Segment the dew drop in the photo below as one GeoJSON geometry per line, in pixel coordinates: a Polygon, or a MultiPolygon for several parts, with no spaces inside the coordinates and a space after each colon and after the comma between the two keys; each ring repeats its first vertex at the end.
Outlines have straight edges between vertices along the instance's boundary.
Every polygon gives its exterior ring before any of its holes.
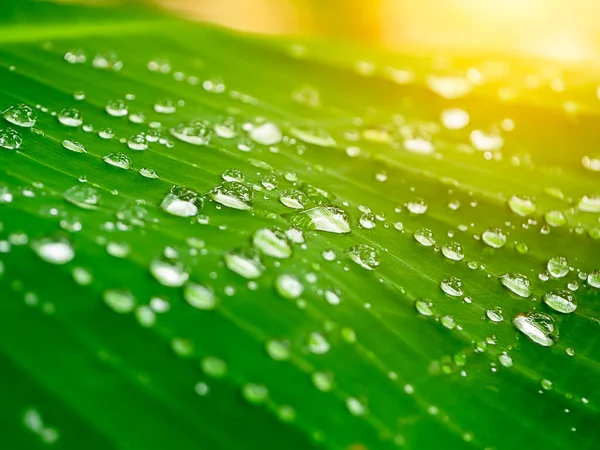
{"type": "Polygon", "coordinates": [[[561,256],[551,257],[547,264],[548,270],[551,276],[555,278],[562,278],[569,273],[569,269],[568,262],[566,258],[561,256]]]}
{"type": "Polygon", "coordinates": [[[83,209],[98,209],[100,202],[100,197],[98,191],[92,187],[84,184],[80,184],[72,187],[63,193],[63,198],[69,202],[83,209]]]}
{"type": "Polygon", "coordinates": [[[482,239],[485,244],[493,248],[500,248],[504,246],[507,240],[506,234],[499,228],[488,228],[482,235],[482,239]]]}
{"type": "Polygon", "coordinates": [[[222,205],[233,209],[244,210],[249,210],[253,208],[254,192],[250,187],[245,184],[236,182],[224,182],[224,183],[216,187],[209,192],[208,195],[211,199],[222,205]]]}
{"type": "Polygon", "coordinates": [[[247,279],[254,279],[259,278],[264,270],[264,267],[260,260],[260,256],[257,250],[250,248],[248,249],[242,249],[229,251],[224,256],[224,260],[226,265],[229,269],[247,279]]]}
{"type": "Polygon", "coordinates": [[[259,125],[251,129],[249,133],[249,137],[255,142],[259,144],[268,146],[277,144],[281,142],[283,136],[281,130],[274,123],[268,122],[261,125],[259,125]]]}
{"type": "Polygon", "coordinates": [[[530,297],[532,293],[532,289],[531,282],[525,275],[518,273],[508,273],[500,276],[499,277],[500,282],[511,291],[517,295],[521,297],[526,298],[530,297]]]}
{"type": "Polygon", "coordinates": [[[553,345],[558,341],[559,335],[558,327],[554,319],[550,316],[544,313],[535,311],[531,311],[518,314],[513,320],[513,325],[530,339],[538,344],[548,347],[553,345]]]}
{"type": "Polygon", "coordinates": [[[349,233],[351,230],[348,216],[344,210],[338,207],[329,205],[322,205],[295,213],[284,214],[283,217],[293,226],[306,231],[314,231],[312,230],[323,231],[338,234],[349,233]]]}
{"type": "Polygon", "coordinates": [[[215,308],[217,304],[217,299],[212,289],[199,284],[189,282],[185,284],[184,293],[184,298],[191,307],[202,310],[210,310],[215,308]]]}
{"type": "Polygon", "coordinates": [[[462,247],[458,242],[451,242],[442,246],[441,250],[443,255],[448,259],[454,261],[460,261],[464,259],[464,255],[462,247]]]}
{"type": "Polygon", "coordinates": [[[116,152],[103,156],[103,161],[112,166],[127,170],[131,169],[132,167],[131,159],[126,155],[120,152],[116,152]]]}
{"type": "Polygon", "coordinates": [[[453,277],[446,278],[441,281],[440,286],[443,292],[450,296],[454,297],[458,297],[463,295],[462,281],[457,277],[451,276],[453,277]]]}
{"type": "Polygon", "coordinates": [[[292,253],[292,248],[286,235],[278,230],[264,228],[256,231],[254,234],[252,239],[254,247],[264,255],[279,259],[286,259],[291,257],[292,253]]]}
{"type": "Polygon", "coordinates": [[[31,246],[35,253],[43,260],[51,264],[62,265],[71,261],[75,255],[74,249],[68,241],[64,239],[45,238],[38,240],[32,242],[31,246]]]}
{"type": "Polygon", "coordinates": [[[114,311],[118,313],[123,314],[131,312],[134,310],[136,304],[136,300],[134,296],[128,291],[116,289],[108,289],[103,294],[103,299],[106,304],[114,311]]]}
{"type": "Polygon", "coordinates": [[[279,295],[285,298],[290,299],[296,299],[300,297],[304,291],[304,287],[298,278],[293,275],[287,274],[281,274],[275,281],[275,287],[279,295]]]}
{"type": "Polygon", "coordinates": [[[186,124],[180,124],[175,127],[169,129],[169,132],[176,138],[184,142],[195,145],[206,145],[210,142],[211,134],[210,130],[205,122],[196,120],[197,121],[192,121],[186,124]]]}
{"type": "Polygon", "coordinates": [[[7,121],[14,125],[31,128],[35,125],[37,117],[35,112],[30,106],[23,104],[20,104],[11,106],[6,110],[2,113],[2,117],[7,121]]]}
{"type": "Polygon", "coordinates": [[[550,307],[556,311],[562,313],[566,314],[571,313],[575,311],[577,307],[577,302],[574,294],[568,290],[564,289],[556,289],[547,293],[543,297],[543,301],[550,307]]]}
{"type": "Polygon", "coordinates": [[[87,153],[86,149],[85,149],[84,145],[77,141],[71,140],[63,140],[62,143],[63,147],[68,150],[78,153],[87,153]]]}
{"type": "Polygon", "coordinates": [[[65,108],[58,113],[57,117],[59,122],[64,125],[71,127],[77,127],[81,126],[83,122],[81,113],[76,108],[71,107],[65,108]]]}
{"type": "Polygon", "coordinates": [[[122,117],[128,115],[128,108],[125,102],[120,99],[115,100],[110,100],[107,104],[105,108],[106,112],[110,115],[114,117],[122,117]]]}
{"type": "Polygon", "coordinates": [[[378,267],[380,263],[379,256],[379,251],[375,248],[369,245],[365,244],[358,244],[353,246],[346,250],[346,252],[352,261],[359,265],[361,267],[368,270],[374,270],[378,267]]]}
{"type": "Polygon", "coordinates": [[[182,263],[178,262],[170,262],[159,259],[155,259],[151,261],[149,266],[150,272],[157,281],[163,285],[169,287],[182,287],[189,277],[189,274],[182,263]]]}
{"type": "Polygon", "coordinates": [[[413,234],[414,239],[419,243],[424,246],[429,247],[435,244],[434,236],[433,232],[429,229],[425,228],[417,229],[413,234]]]}
{"type": "Polygon", "coordinates": [[[10,150],[14,150],[19,148],[22,144],[22,139],[20,135],[14,130],[10,128],[5,129],[0,129],[0,147],[10,150]]]}
{"type": "Polygon", "coordinates": [[[197,215],[203,204],[203,200],[196,192],[181,186],[174,185],[161,203],[160,207],[169,214],[181,217],[191,217],[197,215]]]}

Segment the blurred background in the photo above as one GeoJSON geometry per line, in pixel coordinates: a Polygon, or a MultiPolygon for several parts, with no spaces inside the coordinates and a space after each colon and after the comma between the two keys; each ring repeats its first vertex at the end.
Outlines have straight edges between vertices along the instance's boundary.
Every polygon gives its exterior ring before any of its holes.
{"type": "Polygon", "coordinates": [[[428,51],[456,51],[466,54],[503,54],[531,56],[568,62],[580,62],[600,59],[600,0],[289,0],[156,0],[161,6],[193,19],[217,23],[227,27],[256,33],[330,37],[355,40],[405,52],[428,51]]]}

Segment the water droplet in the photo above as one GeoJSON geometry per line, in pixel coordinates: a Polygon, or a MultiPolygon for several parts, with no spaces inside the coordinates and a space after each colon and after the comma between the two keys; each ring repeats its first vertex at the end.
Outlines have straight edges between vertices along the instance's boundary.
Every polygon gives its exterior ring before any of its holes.
{"type": "Polygon", "coordinates": [[[275,145],[281,142],[283,136],[281,130],[274,123],[268,122],[261,125],[259,125],[251,129],[249,133],[249,137],[255,142],[264,145],[268,146],[275,145]]]}
{"type": "Polygon", "coordinates": [[[131,312],[134,310],[136,304],[136,300],[134,296],[128,291],[116,289],[109,289],[104,292],[103,297],[104,302],[114,311],[118,313],[123,314],[131,312]]]}
{"type": "Polygon", "coordinates": [[[446,278],[441,281],[440,286],[443,292],[450,296],[454,297],[458,297],[463,295],[463,291],[462,282],[458,277],[452,277],[446,278]]]}
{"type": "Polygon", "coordinates": [[[287,340],[271,340],[266,342],[266,350],[270,357],[275,360],[280,361],[286,360],[290,358],[291,352],[291,342],[287,340]]]}
{"type": "Polygon", "coordinates": [[[448,315],[447,315],[440,317],[440,323],[446,328],[451,330],[455,328],[456,328],[456,324],[455,320],[452,316],[448,315]]]}
{"type": "Polygon", "coordinates": [[[227,252],[224,256],[225,264],[229,269],[247,279],[255,279],[261,276],[264,268],[260,260],[260,256],[257,250],[250,248],[245,249],[235,250],[227,252]]]}
{"type": "Polygon", "coordinates": [[[170,262],[159,259],[155,259],[150,262],[149,269],[154,278],[163,285],[169,287],[181,287],[189,279],[189,274],[184,265],[180,262],[176,261],[170,262]]]}
{"type": "Polygon", "coordinates": [[[359,222],[360,226],[365,229],[371,229],[375,228],[376,224],[376,218],[374,214],[370,213],[365,213],[360,217],[359,222]]]}
{"type": "Polygon", "coordinates": [[[143,151],[148,149],[148,145],[144,134],[142,133],[141,133],[131,137],[127,140],[127,146],[132,150],[139,151],[143,151]]]}
{"type": "Polygon", "coordinates": [[[208,356],[203,358],[201,362],[201,370],[209,376],[215,378],[220,378],[224,377],[227,373],[227,364],[222,360],[218,358],[212,356],[208,356]]]}
{"type": "Polygon", "coordinates": [[[520,216],[527,216],[533,214],[536,210],[536,206],[532,198],[524,195],[516,196],[518,195],[513,195],[508,201],[508,206],[512,211],[520,216]]]}
{"type": "Polygon", "coordinates": [[[547,314],[535,311],[531,311],[529,312],[521,313],[514,317],[513,321],[513,325],[520,331],[533,341],[541,345],[546,347],[554,345],[558,341],[559,335],[558,326],[553,318],[547,314]]]}
{"type": "Polygon", "coordinates": [[[114,51],[111,50],[109,51],[96,54],[91,64],[96,68],[108,70],[111,69],[115,71],[119,71],[123,66],[122,62],[114,51]]]}
{"type": "Polygon", "coordinates": [[[255,248],[265,255],[280,259],[286,259],[292,256],[292,248],[286,235],[280,231],[264,228],[256,231],[253,236],[253,244],[255,248]]]}
{"type": "Polygon", "coordinates": [[[493,248],[500,248],[504,246],[507,240],[506,234],[499,228],[488,228],[482,235],[482,239],[484,243],[493,248]]]}
{"type": "Polygon", "coordinates": [[[360,401],[357,399],[353,397],[348,397],[346,400],[346,405],[350,413],[355,416],[362,416],[366,414],[367,413],[367,409],[365,405],[360,401]]]}
{"type": "Polygon", "coordinates": [[[278,276],[275,282],[275,287],[278,293],[283,297],[289,299],[296,299],[302,295],[304,287],[298,278],[293,275],[283,274],[278,276]]]}
{"type": "Polygon", "coordinates": [[[566,314],[571,313],[576,310],[577,306],[577,302],[575,297],[573,293],[568,290],[564,289],[556,289],[549,292],[544,295],[543,300],[547,305],[556,311],[566,314]]]}
{"type": "Polygon", "coordinates": [[[148,168],[140,168],[139,171],[140,175],[141,175],[146,178],[153,179],[158,179],[159,177],[157,173],[152,169],[148,168]]]}
{"type": "Polygon", "coordinates": [[[318,332],[314,332],[309,335],[308,342],[308,348],[310,352],[314,354],[321,355],[327,353],[330,349],[330,345],[326,338],[322,334],[318,332]]]}
{"type": "Polygon", "coordinates": [[[184,142],[195,145],[206,145],[210,142],[211,134],[210,130],[207,124],[202,121],[196,120],[190,122],[187,124],[180,124],[175,127],[169,129],[169,132],[176,138],[184,142]]]}
{"type": "Polygon", "coordinates": [[[521,297],[526,298],[530,297],[532,293],[532,289],[531,282],[525,275],[518,273],[508,273],[500,276],[499,277],[500,282],[511,291],[517,295],[521,297]]]}
{"type": "Polygon", "coordinates": [[[46,238],[38,240],[32,242],[31,247],[41,259],[52,264],[62,265],[68,263],[74,258],[75,254],[74,250],[70,243],[67,240],[59,238],[58,239],[52,238],[46,238]]]}
{"type": "Polygon", "coordinates": [[[196,192],[181,186],[174,185],[169,193],[165,197],[161,203],[160,207],[170,214],[181,217],[191,217],[197,215],[203,204],[203,200],[196,192]]]}
{"type": "Polygon", "coordinates": [[[465,111],[459,108],[451,108],[443,111],[441,115],[441,119],[443,126],[450,130],[458,130],[463,128],[467,126],[470,119],[469,114],[465,111]]]}
{"type": "Polygon", "coordinates": [[[316,371],[311,374],[311,379],[314,386],[318,389],[323,392],[328,392],[332,390],[334,385],[334,377],[332,373],[328,372],[320,371],[316,371]]]}
{"type": "Polygon", "coordinates": [[[156,316],[153,310],[148,306],[139,306],[135,311],[135,315],[138,322],[142,327],[146,328],[150,328],[155,325],[156,321],[156,316]]]}
{"type": "Polygon", "coordinates": [[[212,289],[199,284],[189,282],[185,284],[184,293],[184,298],[189,305],[197,309],[206,310],[214,309],[217,304],[217,299],[212,289]]]}
{"type": "Polygon", "coordinates": [[[567,223],[567,220],[565,216],[561,211],[557,210],[552,210],[545,213],[544,217],[547,224],[553,227],[559,227],[567,223]]]}
{"type": "Polygon", "coordinates": [[[19,148],[22,144],[22,137],[14,130],[9,128],[7,129],[0,129],[0,147],[11,150],[19,148]]]}
{"type": "Polygon", "coordinates": [[[348,216],[344,210],[338,207],[329,205],[322,205],[295,213],[284,214],[283,217],[293,226],[308,231],[316,230],[339,234],[349,233],[351,230],[348,216]]]}
{"type": "Polygon", "coordinates": [[[600,213],[600,195],[584,195],[578,204],[578,208],[580,211],[592,213],[600,213]]]}
{"type": "Polygon", "coordinates": [[[221,176],[225,181],[230,182],[237,182],[239,183],[244,182],[245,178],[244,174],[239,170],[237,169],[226,169],[221,175],[221,176]]]}
{"type": "Polygon", "coordinates": [[[582,159],[582,166],[588,170],[597,172],[600,171],[600,156],[592,157],[588,156],[584,156],[582,159]]]}
{"type": "Polygon", "coordinates": [[[568,262],[566,258],[561,256],[551,257],[547,264],[548,271],[552,277],[557,278],[561,278],[565,276],[569,273],[569,269],[568,262]]]}
{"type": "Polygon", "coordinates": [[[114,136],[114,131],[110,128],[102,128],[98,133],[99,137],[100,137],[103,139],[112,139],[114,136]]]}
{"type": "Polygon", "coordinates": [[[91,272],[87,269],[83,267],[73,267],[72,274],[73,278],[77,284],[84,286],[90,285],[93,281],[93,277],[91,272]]]}
{"type": "Polygon", "coordinates": [[[504,144],[504,140],[497,132],[493,132],[489,133],[482,130],[475,130],[470,133],[470,139],[473,146],[478,150],[484,152],[491,152],[496,151],[501,149],[504,144]]]}
{"type": "Polygon", "coordinates": [[[269,174],[264,177],[261,181],[262,186],[267,190],[270,191],[274,189],[278,186],[278,181],[276,176],[272,174],[269,174]]]}
{"type": "Polygon", "coordinates": [[[35,125],[37,116],[34,110],[30,106],[23,104],[19,104],[11,106],[6,110],[2,113],[2,117],[9,122],[14,125],[22,127],[32,127],[35,125]]]}
{"type": "Polygon", "coordinates": [[[458,242],[452,242],[443,245],[441,249],[443,255],[448,259],[455,261],[460,261],[464,259],[464,255],[462,247],[458,242]]]}
{"type": "Polygon", "coordinates": [[[77,141],[71,140],[63,140],[62,143],[63,147],[68,150],[79,153],[87,153],[86,149],[85,149],[84,145],[77,141]]]}
{"type": "Polygon", "coordinates": [[[166,114],[172,114],[176,112],[176,106],[174,101],[170,99],[159,99],[154,105],[154,109],[157,113],[166,114]]]}
{"type": "Polygon", "coordinates": [[[418,312],[422,315],[428,317],[433,315],[433,303],[431,300],[425,299],[419,299],[415,301],[415,307],[418,312]]]}
{"type": "Polygon", "coordinates": [[[287,405],[282,405],[277,407],[276,413],[279,419],[284,422],[288,423],[294,421],[296,417],[296,413],[295,409],[291,406],[287,405]]]}
{"type": "Polygon", "coordinates": [[[79,110],[70,106],[69,108],[65,108],[58,113],[57,117],[59,122],[64,125],[71,127],[79,127],[83,123],[82,116],[79,110]]]}
{"type": "Polygon", "coordinates": [[[120,152],[116,152],[104,156],[103,159],[106,163],[112,166],[127,170],[131,169],[132,167],[131,159],[126,155],[120,152]]]}
{"type": "Polygon", "coordinates": [[[540,381],[541,387],[545,390],[551,390],[553,387],[553,382],[547,379],[543,379],[540,381]]]}
{"type": "Polygon", "coordinates": [[[129,255],[131,251],[131,247],[128,243],[121,241],[109,241],[106,246],[107,253],[112,256],[119,258],[124,258],[129,255]]]}
{"type": "Polygon", "coordinates": [[[248,383],[243,386],[242,391],[243,396],[249,403],[254,404],[261,404],[267,401],[268,397],[268,389],[263,385],[251,383],[248,383]]]}
{"type": "Polygon", "coordinates": [[[589,286],[596,288],[600,288],[600,270],[598,270],[591,272],[587,277],[587,282],[589,286]]]}
{"type": "Polygon", "coordinates": [[[122,117],[128,115],[128,107],[124,100],[119,99],[115,100],[110,100],[107,104],[105,108],[108,114],[114,117],[122,117]]]}
{"type": "Polygon", "coordinates": [[[513,366],[513,362],[512,357],[505,352],[502,353],[498,355],[498,359],[501,365],[508,368],[513,366]]]}
{"type": "Polygon", "coordinates": [[[211,199],[227,207],[240,210],[249,210],[253,208],[254,192],[250,187],[245,184],[236,182],[225,182],[211,190],[208,194],[211,199]]]}
{"type": "Polygon", "coordinates": [[[325,290],[324,293],[325,300],[331,305],[339,305],[341,302],[341,297],[339,293],[332,290],[325,290]]]}
{"type": "Polygon", "coordinates": [[[192,356],[194,352],[194,342],[190,339],[176,337],[171,340],[171,347],[174,353],[178,356],[183,358],[187,358],[192,356]]]}
{"type": "Polygon", "coordinates": [[[469,80],[463,77],[453,76],[445,76],[433,74],[429,74],[426,78],[426,84],[435,93],[446,99],[455,99],[463,97],[469,93],[470,93],[473,87],[469,80]]]}
{"type": "Polygon", "coordinates": [[[488,309],[486,312],[487,317],[493,322],[494,322],[498,323],[503,321],[504,319],[503,312],[501,308],[499,307],[494,307],[496,308],[488,309]]]}
{"type": "Polygon", "coordinates": [[[404,149],[413,153],[424,155],[431,154],[435,151],[435,147],[433,145],[429,140],[422,137],[409,137],[411,138],[406,138],[403,142],[404,149]]]}
{"type": "Polygon", "coordinates": [[[379,257],[379,253],[377,249],[369,245],[365,244],[358,244],[351,247],[346,251],[351,260],[363,268],[369,270],[375,270],[379,266],[380,262],[379,257]]]}
{"type": "Polygon", "coordinates": [[[290,208],[297,209],[303,209],[306,204],[308,200],[306,196],[302,191],[295,189],[289,189],[282,192],[279,198],[282,204],[290,208]]]}
{"type": "Polygon", "coordinates": [[[90,186],[84,184],[80,184],[72,187],[63,193],[63,198],[69,202],[83,209],[96,209],[99,207],[100,197],[97,190],[90,186]]]}
{"type": "Polygon", "coordinates": [[[576,354],[576,353],[575,349],[571,347],[567,347],[565,350],[566,354],[571,357],[575,356],[576,354]]]}
{"type": "Polygon", "coordinates": [[[303,142],[319,146],[326,147],[334,147],[336,143],[335,139],[326,131],[322,129],[318,129],[312,130],[293,127],[290,129],[290,133],[295,137],[303,142]]]}
{"type": "Polygon", "coordinates": [[[86,62],[86,55],[83,49],[73,49],[64,54],[64,58],[66,61],[72,64],[81,64],[86,62]]]}
{"type": "Polygon", "coordinates": [[[414,239],[422,245],[428,247],[433,246],[435,243],[434,236],[433,232],[429,229],[425,228],[417,229],[413,234],[414,239]]]}
{"type": "Polygon", "coordinates": [[[410,213],[419,215],[423,214],[427,211],[428,207],[428,206],[424,199],[420,198],[415,198],[406,204],[406,206],[410,213]]]}

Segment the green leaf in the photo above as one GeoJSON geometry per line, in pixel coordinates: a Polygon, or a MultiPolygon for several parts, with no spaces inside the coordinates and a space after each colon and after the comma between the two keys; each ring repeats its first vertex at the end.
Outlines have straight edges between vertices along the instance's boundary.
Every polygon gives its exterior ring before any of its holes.
{"type": "Polygon", "coordinates": [[[347,45],[254,37],[177,19],[133,2],[124,8],[9,1],[0,6],[0,111],[4,110],[0,134],[0,358],[2,378],[0,420],[3,441],[11,448],[35,448],[51,443],[61,448],[353,449],[430,448],[595,448],[599,439],[600,369],[600,236],[596,98],[593,67],[565,71],[546,63],[454,57],[441,66],[438,60],[386,54],[347,45]],[[567,89],[557,93],[548,88],[557,78],[567,89]]]}

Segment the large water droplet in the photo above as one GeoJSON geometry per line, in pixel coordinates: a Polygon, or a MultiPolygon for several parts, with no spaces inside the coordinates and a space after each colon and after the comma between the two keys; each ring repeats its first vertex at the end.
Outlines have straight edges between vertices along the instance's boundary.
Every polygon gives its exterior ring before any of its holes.
{"type": "Polygon", "coordinates": [[[146,138],[144,134],[140,133],[131,137],[127,140],[127,146],[132,150],[139,151],[143,151],[148,149],[148,146],[146,138]]]}
{"type": "Polygon", "coordinates": [[[282,192],[279,198],[282,204],[290,208],[295,209],[301,209],[305,206],[308,201],[307,197],[302,191],[295,189],[289,189],[282,192]]]}
{"type": "Polygon", "coordinates": [[[240,210],[249,210],[253,208],[254,192],[250,187],[245,184],[236,182],[225,182],[211,190],[208,194],[211,199],[227,207],[240,210]]]}
{"type": "Polygon", "coordinates": [[[154,105],[154,110],[159,113],[164,114],[172,114],[176,112],[176,106],[174,101],[170,99],[159,99],[154,105]]]}
{"type": "Polygon", "coordinates": [[[0,129],[0,147],[11,150],[18,149],[22,144],[22,137],[14,130],[9,128],[7,129],[0,129]]]}
{"type": "Polygon", "coordinates": [[[499,277],[500,282],[511,291],[517,295],[521,297],[526,298],[530,297],[532,293],[532,289],[531,282],[525,275],[518,273],[508,273],[500,276],[499,277]]]}
{"type": "Polygon", "coordinates": [[[308,342],[308,348],[310,352],[314,354],[321,355],[327,353],[330,349],[330,345],[326,338],[320,332],[314,332],[309,335],[308,342]]]}
{"type": "Polygon", "coordinates": [[[600,213],[600,195],[584,195],[581,199],[578,205],[578,208],[580,211],[592,213],[600,213]]]}
{"type": "Polygon", "coordinates": [[[410,213],[419,215],[423,214],[427,211],[428,207],[428,206],[424,199],[420,198],[415,198],[407,203],[406,206],[410,213]]]}
{"type": "Polygon", "coordinates": [[[34,110],[30,106],[22,104],[18,104],[10,107],[2,113],[2,117],[9,122],[15,125],[23,127],[32,127],[35,125],[37,116],[34,110]]]}
{"type": "Polygon", "coordinates": [[[587,282],[589,286],[596,288],[600,288],[600,270],[598,270],[591,272],[587,277],[587,282]]]}
{"type": "Polygon", "coordinates": [[[554,319],[550,316],[544,313],[535,311],[531,311],[518,314],[513,320],[513,325],[520,331],[533,341],[543,346],[549,347],[553,345],[558,341],[559,335],[558,327],[554,319]]]}
{"type": "Polygon", "coordinates": [[[333,147],[337,144],[335,140],[327,131],[320,129],[313,130],[311,129],[302,129],[294,127],[290,129],[290,133],[295,137],[304,142],[315,145],[325,147],[333,147]]]}
{"type": "Polygon", "coordinates": [[[429,229],[425,228],[417,229],[413,234],[414,239],[422,245],[428,247],[433,246],[435,243],[434,236],[433,232],[429,229]]]}
{"type": "Polygon", "coordinates": [[[577,302],[575,296],[571,291],[564,289],[556,289],[549,292],[544,295],[543,300],[546,304],[556,311],[566,314],[571,313],[576,310],[577,306],[577,302]]]}
{"type": "Polygon", "coordinates": [[[293,226],[306,231],[316,230],[339,234],[348,233],[351,231],[350,224],[348,216],[344,210],[338,207],[329,205],[323,205],[298,212],[285,214],[282,216],[293,226]]]}
{"type": "Polygon", "coordinates": [[[447,109],[442,112],[441,117],[442,124],[449,130],[456,130],[461,129],[468,125],[470,119],[469,114],[465,111],[461,109],[457,108],[450,108],[452,109],[447,109]]]}

